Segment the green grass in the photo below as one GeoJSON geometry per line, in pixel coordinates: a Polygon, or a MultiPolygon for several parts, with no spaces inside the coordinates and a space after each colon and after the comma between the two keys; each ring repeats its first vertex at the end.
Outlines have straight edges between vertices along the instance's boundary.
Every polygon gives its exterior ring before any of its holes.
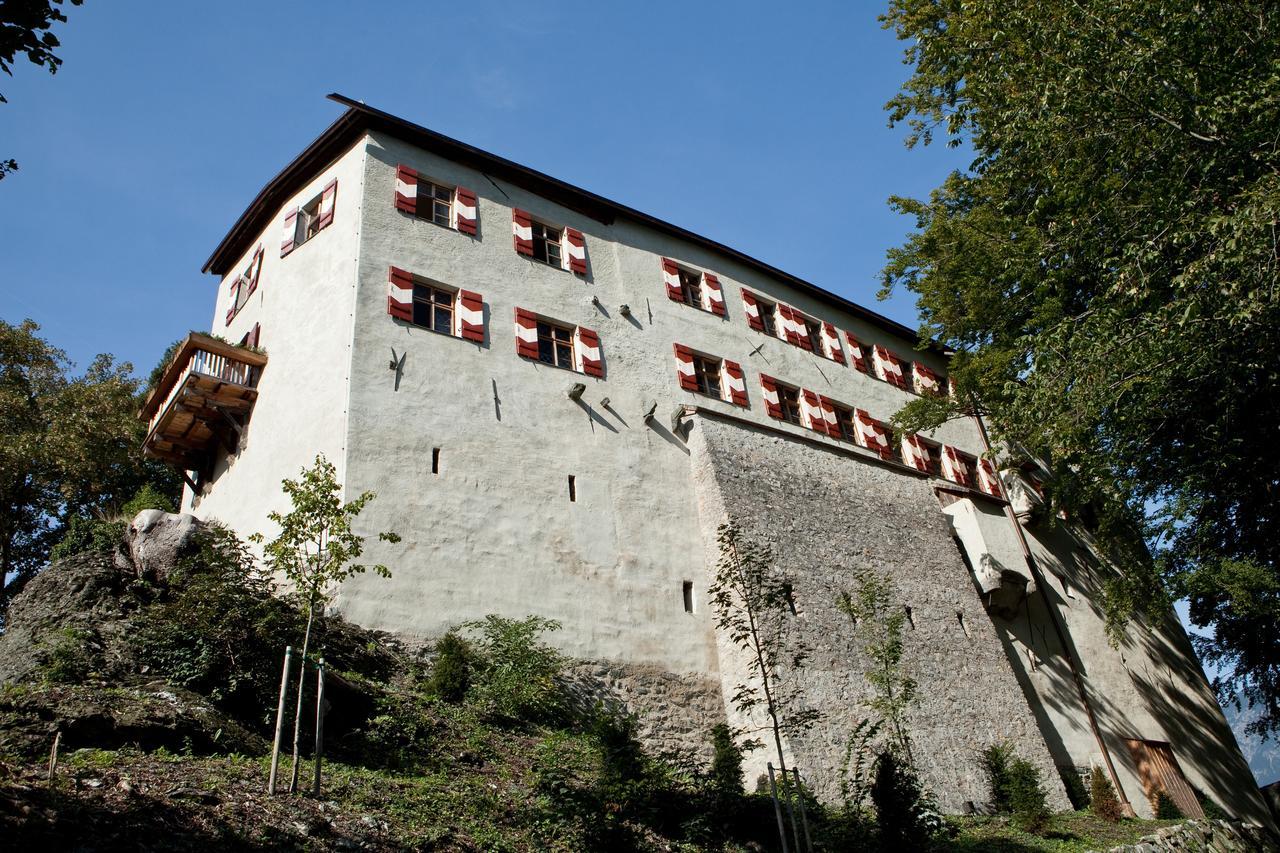
{"type": "Polygon", "coordinates": [[[1158,821],[1126,819],[1118,823],[1107,822],[1086,811],[1054,815],[1044,836],[1035,836],[1021,831],[1012,825],[1006,816],[953,818],[953,822],[960,830],[959,836],[944,848],[952,853],[1053,853],[1083,853],[1133,843],[1143,836],[1151,834],[1163,827],[1177,824],[1182,821],[1158,821]]]}

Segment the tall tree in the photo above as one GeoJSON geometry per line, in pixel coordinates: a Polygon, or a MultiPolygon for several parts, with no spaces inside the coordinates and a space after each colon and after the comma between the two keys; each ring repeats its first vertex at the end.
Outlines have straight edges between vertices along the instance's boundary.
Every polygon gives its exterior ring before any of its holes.
{"type": "MultiPolygon", "coordinates": [[[[51,30],[54,22],[65,22],[66,18],[60,8],[63,0],[0,0],[0,69],[12,77],[12,64],[19,55],[24,54],[31,63],[47,68],[52,75],[64,61],[53,52],[61,44],[51,30]]],[[[0,180],[8,173],[17,169],[16,160],[0,158],[0,180]]],[[[84,0],[71,0],[72,5],[81,5],[84,0]]],[[[0,93],[0,104],[8,100],[0,93]]]]}
{"type": "Polygon", "coordinates": [[[83,375],[75,376],[65,354],[38,335],[39,327],[29,319],[16,327],[0,320],[0,436],[0,556],[0,613],[46,562],[50,547],[61,538],[69,518],[109,516],[147,484],[167,495],[177,493],[177,477],[157,462],[143,460],[140,451],[145,425],[138,420],[139,386],[128,363],[116,363],[110,355],[98,355],[83,375]]]}
{"type": "Polygon", "coordinates": [[[924,333],[957,350],[951,374],[961,392],[952,399],[915,402],[897,418],[901,427],[927,428],[976,406],[1007,444],[1050,461],[1049,496],[1053,503],[1096,528],[1125,569],[1107,597],[1114,628],[1138,608],[1162,617],[1171,598],[1188,597],[1192,621],[1214,633],[1197,644],[1203,659],[1223,669],[1214,686],[1224,700],[1240,691],[1265,711],[1256,728],[1267,733],[1280,728],[1280,452],[1280,305],[1276,287],[1280,256],[1280,6],[1269,0],[1209,3],[1192,0],[1045,0],[1012,4],[995,0],[892,0],[882,22],[904,40],[912,75],[888,105],[892,123],[907,122],[909,146],[941,137],[974,149],[971,167],[951,175],[927,200],[893,198],[895,208],[915,218],[918,231],[888,255],[883,293],[901,285],[917,293],[924,333]]]}

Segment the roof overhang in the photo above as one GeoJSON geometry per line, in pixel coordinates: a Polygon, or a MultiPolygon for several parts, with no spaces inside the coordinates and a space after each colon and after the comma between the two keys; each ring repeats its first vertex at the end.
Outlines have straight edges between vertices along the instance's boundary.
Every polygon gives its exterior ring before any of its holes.
{"type": "MultiPolygon", "coordinates": [[[[261,190],[206,261],[201,271],[224,276],[289,198],[366,133],[379,131],[494,178],[503,180],[608,225],[621,217],[729,258],[822,301],[836,305],[867,322],[919,346],[920,339],[917,331],[726,245],[516,163],[333,92],[328,98],[348,108],[340,117],[261,190]]],[[[934,342],[927,347],[946,356],[947,350],[934,342]]]]}

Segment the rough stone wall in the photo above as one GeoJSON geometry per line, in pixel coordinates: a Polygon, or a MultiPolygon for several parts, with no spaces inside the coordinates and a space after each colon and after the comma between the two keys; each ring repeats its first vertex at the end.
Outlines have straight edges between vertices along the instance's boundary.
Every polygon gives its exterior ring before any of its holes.
{"type": "MultiPolygon", "coordinates": [[[[841,760],[849,731],[869,714],[864,703],[872,693],[864,675],[863,647],[848,619],[835,605],[839,591],[853,587],[853,571],[869,570],[891,578],[901,605],[911,608],[912,623],[905,631],[905,668],[919,685],[919,702],[908,716],[914,751],[925,781],[946,811],[962,811],[966,802],[987,799],[986,784],[978,765],[978,752],[990,744],[1007,741],[1040,769],[1054,809],[1069,806],[1046,745],[956,546],[928,480],[852,453],[843,453],[739,423],[703,417],[697,419],[689,439],[710,566],[717,528],[727,515],[746,537],[771,545],[777,566],[791,577],[796,603],[795,627],[811,644],[814,655],[795,676],[803,704],[823,710],[823,721],[789,741],[794,760],[824,797],[835,797],[841,760]]],[[[735,669],[722,655],[723,693],[731,696],[735,669]]]]}
{"type": "Polygon", "coordinates": [[[1278,849],[1274,840],[1260,827],[1221,820],[1192,821],[1163,829],[1151,835],[1145,836],[1134,844],[1111,848],[1107,853],[1163,853],[1167,851],[1212,851],[1216,853],[1258,853],[1262,851],[1274,851],[1278,849]]]}

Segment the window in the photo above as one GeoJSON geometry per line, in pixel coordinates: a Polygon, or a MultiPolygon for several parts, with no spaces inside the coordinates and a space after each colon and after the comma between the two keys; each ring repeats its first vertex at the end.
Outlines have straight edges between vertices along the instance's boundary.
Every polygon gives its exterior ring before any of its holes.
{"type": "Polygon", "coordinates": [[[538,360],[551,365],[572,370],[574,366],[573,361],[573,330],[544,321],[537,321],[538,360]]]}
{"type": "Polygon", "coordinates": [[[418,183],[417,196],[416,216],[428,220],[445,227],[451,227],[451,213],[453,198],[452,189],[421,178],[418,183]]]}
{"type": "Polygon", "coordinates": [[[782,419],[797,425],[802,425],[799,401],[799,392],[797,388],[778,384],[777,389],[780,407],[782,411],[782,419]]]}
{"type": "Polygon", "coordinates": [[[430,285],[415,282],[413,288],[413,304],[412,323],[439,333],[449,335],[453,334],[454,294],[430,285]]]}
{"type": "Polygon", "coordinates": [[[723,398],[721,383],[721,361],[694,355],[693,359],[694,373],[697,384],[697,389],[699,393],[718,398],[723,398]]]}
{"type": "Polygon", "coordinates": [[[843,440],[851,442],[856,442],[856,430],[854,422],[854,414],[852,409],[833,403],[831,406],[835,413],[836,419],[836,425],[839,433],[838,437],[843,440]]]}
{"type": "Polygon", "coordinates": [[[256,290],[260,273],[263,255],[263,250],[260,245],[255,251],[248,265],[242,273],[236,278],[231,287],[231,303],[226,314],[226,324],[229,325],[234,318],[247,303],[250,296],[256,290]]]}
{"type": "Polygon", "coordinates": [[[702,308],[701,275],[682,268],[678,268],[678,275],[682,300],[687,304],[694,307],[702,308]]]}
{"type": "Polygon", "coordinates": [[[559,229],[553,228],[542,223],[534,221],[531,226],[534,259],[558,267],[562,267],[561,254],[561,233],[559,229]]]}
{"type": "Polygon", "coordinates": [[[978,485],[978,467],[976,458],[967,454],[958,451],[954,451],[956,461],[958,464],[963,477],[963,484],[976,489],[978,485]]]}
{"type": "Polygon", "coordinates": [[[693,583],[690,581],[684,581],[682,584],[682,594],[685,613],[694,613],[694,602],[693,583]]]}
{"type": "Polygon", "coordinates": [[[576,502],[577,493],[576,486],[576,479],[575,475],[568,475],[568,496],[570,502],[576,502]]]}
{"type": "Polygon", "coordinates": [[[323,188],[322,192],[303,205],[288,212],[284,220],[284,232],[281,247],[281,257],[285,257],[296,248],[309,240],[334,222],[337,187],[337,180],[333,179],[323,188]]]}
{"type": "Polygon", "coordinates": [[[920,439],[920,444],[927,454],[928,473],[933,476],[938,477],[942,477],[942,450],[941,445],[924,439],[920,439]]]}
{"type": "Polygon", "coordinates": [[[817,321],[797,314],[803,322],[806,334],[811,346],[812,351],[820,354],[824,354],[825,350],[823,345],[821,324],[817,321]]]}
{"type": "Polygon", "coordinates": [[[294,237],[294,246],[300,245],[315,236],[320,229],[320,212],[322,195],[318,195],[309,202],[301,207],[298,211],[294,237]]]}
{"type": "Polygon", "coordinates": [[[770,336],[777,337],[777,305],[763,300],[757,300],[760,319],[763,326],[763,331],[770,336]]]}

